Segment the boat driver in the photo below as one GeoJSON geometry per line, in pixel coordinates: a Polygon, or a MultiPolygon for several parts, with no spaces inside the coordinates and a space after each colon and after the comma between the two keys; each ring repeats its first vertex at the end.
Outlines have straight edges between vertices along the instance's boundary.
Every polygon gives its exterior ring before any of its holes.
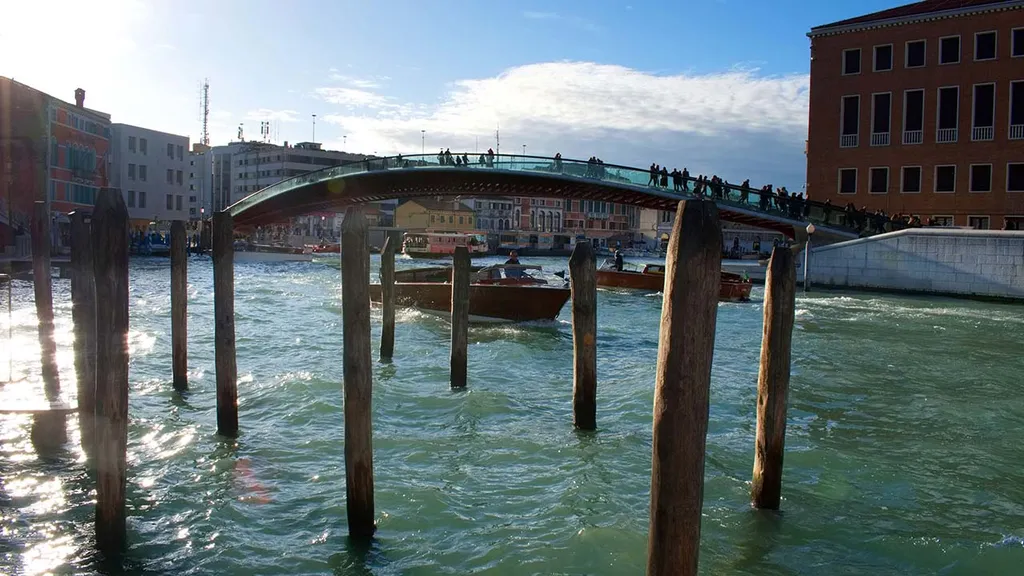
{"type": "Polygon", "coordinates": [[[624,262],[623,257],[621,250],[616,249],[614,256],[615,270],[620,272],[623,271],[624,262]]]}
{"type": "Polygon", "coordinates": [[[513,266],[513,268],[506,268],[506,278],[520,278],[522,275],[522,269],[517,267],[521,265],[518,259],[518,253],[514,250],[510,252],[509,258],[505,263],[506,266],[513,266]]]}

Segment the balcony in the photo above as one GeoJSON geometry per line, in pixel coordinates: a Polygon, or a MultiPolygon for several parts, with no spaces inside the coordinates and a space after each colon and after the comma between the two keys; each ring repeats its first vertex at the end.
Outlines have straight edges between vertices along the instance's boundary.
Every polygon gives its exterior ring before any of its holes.
{"type": "Polygon", "coordinates": [[[902,143],[905,145],[921,144],[923,141],[923,130],[905,130],[903,133],[903,138],[902,143]]]}
{"type": "Polygon", "coordinates": [[[936,143],[953,143],[957,141],[958,135],[958,128],[938,128],[936,134],[936,143]]]}
{"type": "Polygon", "coordinates": [[[991,126],[972,127],[972,135],[971,137],[972,141],[990,141],[994,139],[994,128],[991,126]]]}
{"type": "Polygon", "coordinates": [[[1014,140],[1020,140],[1024,139],[1024,124],[1011,124],[1009,131],[1009,139],[1014,140]]]}
{"type": "Polygon", "coordinates": [[[870,145],[873,146],[888,146],[890,143],[890,132],[884,132],[882,133],[872,133],[870,145]]]}
{"type": "Polygon", "coordinates": [[[852,134],[850,135],[841,135],[840,146],[842,148],[846,148],[857,147],[859,143],[859,134],[852,134]]]}

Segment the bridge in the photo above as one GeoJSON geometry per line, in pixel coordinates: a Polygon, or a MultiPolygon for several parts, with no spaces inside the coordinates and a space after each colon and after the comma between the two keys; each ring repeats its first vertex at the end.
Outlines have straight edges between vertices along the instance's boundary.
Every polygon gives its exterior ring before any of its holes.
{"type": "MultiPolygon", "coordinates": [[[[251,194],[228,208],[236,226],[245,227],[264,225],[322,210],[340,210],[349,205],[391,199],[442,196],[500,197],[555,197],[613,202],[661,210],[675,210],[680,200],[695,198],[696,178],[690,177],[680,187],[669,177],[668,186],[649,185],[651,171],[647,169],[569,159],[503,154],[491,156],[467,153],[449,156],[421,154],[370,159],[338,165],[284,180],[251,194]],[[469,163],[454,163],[454,158],[465,156],[469,163]]],[[[780,232],[790,238],[802,237],[808,223],[814,223],[816,235],[839,241],[858,237],[858,231],[849,225],[843,209],[804,199],[795,207],[775,195],[731,184],[707,187],[700,196],[719,205],[720,219],[780,232]]]]}

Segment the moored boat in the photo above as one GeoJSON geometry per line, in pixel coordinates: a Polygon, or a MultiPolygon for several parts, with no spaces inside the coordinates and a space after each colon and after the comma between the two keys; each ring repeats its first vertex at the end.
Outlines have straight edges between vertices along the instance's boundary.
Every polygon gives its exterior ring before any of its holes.
{"type": "MultiPolygon", "coordinates": [[[[617,270],[612,266],[603,266],[597,270],[596,277],[597,285],[603,287],[625,288],[656,291],[662,291],[664,286],[665,272],[665,266],[661,264],[647,264],[641,271],[631,270],[617,270]]],[[[721,274],[719,300],[732,302],[749,301],[752,286],[752,281],[738,274],[722,271],[721,274]]]]}
{"type": "MultiPolygon", "coordinates": [[[[494,265],[483,267],[473,267],[471,273],[469,313],[471,322],[516,322],[554,320],[570,297],[570,291],[567,287],[551,286],[546,280],[530,275],[528,270],[540,270],[540,266],[494,265]]],[[[395,272],[395,297],[397,305],[413,307],[425,312],[447,317],[450,312],[451,296],[450,267],[434,267],[399,271],[395,272]]],[[[382,302],[381,284],[370,284],[370,296],[372,303],[382,302]]]]}
{"type": "Polygon", "coordinates": [[[236,242],[234,258],[235,262],[270,262],[293,261],[311,261],[313,257],[311,252],[300,247],[256,244],[241,242],[236,242]]]}

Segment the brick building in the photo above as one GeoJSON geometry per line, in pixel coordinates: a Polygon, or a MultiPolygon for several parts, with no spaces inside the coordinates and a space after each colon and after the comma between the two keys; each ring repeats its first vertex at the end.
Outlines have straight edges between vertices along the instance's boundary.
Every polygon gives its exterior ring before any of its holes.
{"type": "Polygon", "coordinates": [[[867,209],[932,217],[942,224],[983,228],[1024,227],[1024,0],[927,0],[811,29],[811,63],[807,171],[808,197],[844,206],[850,203],[867,209]]]}

